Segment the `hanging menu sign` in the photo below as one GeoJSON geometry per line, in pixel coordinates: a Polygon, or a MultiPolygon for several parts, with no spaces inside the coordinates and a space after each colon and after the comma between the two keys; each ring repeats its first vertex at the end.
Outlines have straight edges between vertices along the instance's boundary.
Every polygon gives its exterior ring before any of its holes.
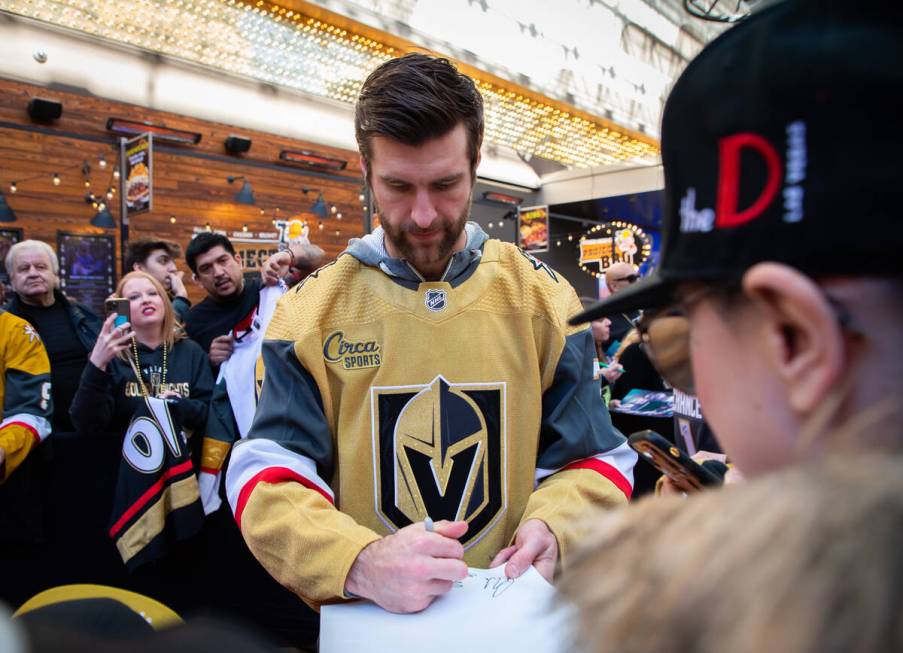
{"type": "Polygon", "coordinates": [[[121,195],[123,207],[122,214],[126,223],[131,216],[152,210],[153,190],[152,180],[153,162],[153,137],[151,133],[146,133],[129,140],[122,139],[121,144],[121,168],[120,175],[121,195]]]}
{"type": "Polygon", "coordinates": [[[548,206],[521,207],[518,212],[518,244],[523,250],[532,253],[549,251],[549,213],[548,206]]]}

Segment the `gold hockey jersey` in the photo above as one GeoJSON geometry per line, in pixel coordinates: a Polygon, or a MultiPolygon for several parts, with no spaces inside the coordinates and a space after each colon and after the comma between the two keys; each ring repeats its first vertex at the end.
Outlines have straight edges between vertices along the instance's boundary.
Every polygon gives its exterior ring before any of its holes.
{"type": "Polygon", "coordinates": [[[382,536],[424,518],[468,521],[469,529],[461,539],[468,565],[485,568],[527,518],[543,519],[557,537],[563,560],[577,539],[578,514],[591,506],[624,503],[630,495],[635,456],[612,425],[594,377],[595,351],[589,329],[568,327],[567,318],[581,309],[573,289],[550,268],[511,245],[489,239],[474,272],[455,288],[447,282],[423,282],[415,290],[399,284],[382,271],[345,254],[281,298],[262,345],[265,374],[258,410],[249,437],[234,448],[227,476],[227,497],[248,544],[270,573],[313,605],[342,598],[346,574],[363,547],[382,536]]]}
{"type": "Polygon", "coordinates": [[[22,462],[33,448],[50,435],[50,417],[52,408],[49,360],[40,337],[29,322],[0,309],[0,444],[5,454],[5,461],[0,467],[0,482],[4,481],[22,462]]]}

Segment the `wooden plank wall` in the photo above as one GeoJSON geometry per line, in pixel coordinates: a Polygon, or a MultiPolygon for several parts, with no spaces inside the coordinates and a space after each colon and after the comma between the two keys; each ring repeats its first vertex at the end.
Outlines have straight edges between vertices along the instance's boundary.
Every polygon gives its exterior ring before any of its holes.
{"type": "MultiPolygon", "coordinates": [[[[155,143],[153,211],[131,219],[129,239],[154,235],[187,245],[198,226],[225,230],[230,237],[247,225],[249,232],[273,232],[273,215],[283,218],[298,216],[312,225],[311,240],[333,257],[345,248],[348,239],[364,233],[364,212],[360,199],[362,185],[358,153],[131,105],[82,94],[0,79],[0,191],[17,216],[17,221],[0,227],[23,228],[25,237],[43,240],[56,247],[57,232],[105,233],[116,237],[117,275],[120,268],[120,228],[103,230],[89,225],[95,210],[84,200],[87,190],[79,167],[87,160],[92,167],[90,191],[101,195],[113,182],[112,171],[118,158],[118,137],[105,129],[108,118],[116,116],[201,133],[203,138],[196,147],[155,143]],[[309,149],[349,162],[344,172],[323,174],[277,164],[281,149],[309,149]],[[27,114],[27,102],[34,96],[54,99],[63,103],[63,117],[50,125],[35,124],[27,114]],[[233,200],[243,182],[227,183],[227,176],[245,175],[252,184],[256,206],[238,204],[233,200]],[[251,151],[243,155],[228,155],[222,143],[230,133],[252,138],[251,151]],[[344,216],[339,220],[331,212],[318,230],[320,218],[309,212],[318,192],[344,216]],[[104,171],[97,164],[101,153],[109,163],[104,171]],[[60,172],[61,185],[52,185],[53,172],[60,172]],[[11,181],[17,181],[17,193],[10,194],[11,181]]],[[[201,289],[188,282],[191,299],[198,302],[204,295],[201,289]]],[[[111,213],[119,224],[119,194],[110,204],[111,213]]],[[[179,265],[189,278],[190,272],[183,262],[179,265]]],[[[273,244],[260,249],[273,250],[273,244]]],[[[245,259],[254,264],[253,255],[245,259]]]]}

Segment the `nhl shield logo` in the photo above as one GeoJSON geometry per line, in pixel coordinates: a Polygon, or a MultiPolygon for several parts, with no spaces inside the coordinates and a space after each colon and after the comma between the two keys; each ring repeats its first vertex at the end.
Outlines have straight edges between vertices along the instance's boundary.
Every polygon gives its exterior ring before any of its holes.
{"type": "Polygon", "coordinates": [[[506,461],[505,383],[450,384],[441,375],[426,385],[371,388],[371,408],[374,412],[373,426],[376,510],[382,522],[393,531],[429,516],[436,520],[466,520],[470,526],[461,541],[467,549],[477,543],[492,527],[505,511],[507,502],[505,477],[506,461]]]}
{"type": "Polygon", "coordinates": [[[425,305],[430,311],[437,312],[442,311],[447,305],[447,293],[445,290],[437,289],[429,289],[425,295],[425,305]]]}

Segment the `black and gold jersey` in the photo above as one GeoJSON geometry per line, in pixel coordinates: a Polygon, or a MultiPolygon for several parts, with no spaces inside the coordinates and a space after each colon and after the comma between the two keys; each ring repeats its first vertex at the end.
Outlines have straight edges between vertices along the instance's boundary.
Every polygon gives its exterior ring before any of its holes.
{"type": "Polygon", "coordinates": [[[6,479],[21,463],[33,448],[49,436],[52,405],[49,360],[39,335],[28,322],[5,311],[0,310],[0,444],[5,454],[5,462],[0,468],[0,482],[6,479]]]}

